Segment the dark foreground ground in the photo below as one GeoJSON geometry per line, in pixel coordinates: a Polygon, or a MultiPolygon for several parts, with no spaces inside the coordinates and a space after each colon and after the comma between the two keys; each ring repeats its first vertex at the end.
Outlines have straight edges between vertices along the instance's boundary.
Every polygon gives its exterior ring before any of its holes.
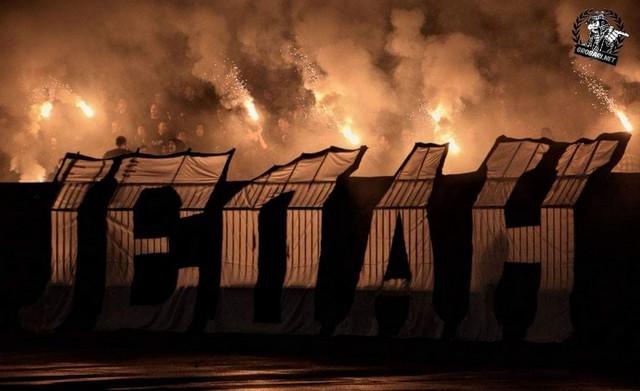
{"type": "Polygon", "coordinates": [[[0,389],[92,390],[159,389],[295,389],[386,390],[545,389],[601,390],[606,389],[640,389],[638,349],[550,344],[536,345],[530,344],[470,343],[370,338],[173,334],[130,332],[60,334],[41,336],[18,334],[0,334],[0,389]]]}

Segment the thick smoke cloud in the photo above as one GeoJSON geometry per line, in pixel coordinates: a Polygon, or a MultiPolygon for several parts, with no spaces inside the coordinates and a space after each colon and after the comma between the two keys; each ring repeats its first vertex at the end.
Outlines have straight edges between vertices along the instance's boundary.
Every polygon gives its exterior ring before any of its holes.
{"type": "Polygon", "coordinates": [[[0,175],[3,180],[41,180],[67,151],[100,157],[112,144],[118,129],[117,101],[124,97],[135,124],[144,122],[153,102],[175,131],[193,132],[193,118],[204,123],[217,139],[216,149],[239,148],[231,170],[231,178],[250,178],[276,163],[282,163],[305,151],[313,151],[332,144],[350,148],[361,142],[371,148],[359,172],[363,175],[391,175],[415,141],[455,143],[461,152],[449,155],[446,171],[475,170],[497,135],[506,134],[517,137],[538,136],[542,127],[550,127],[556,139],[569,140],[603,131],[620,131],[620,124],[589,89],[588,82],[597,82],[635,124],[640,120],[640,46],[635,31],[640,19],[631,2],[606,4],[622,16],[631,37],[625,41],[617,68],[572,56],[571,25],[584,6],[583,2],[459,0],[455,2],[270,0],[217,2],[131,1],[127,2],[40,1],[0,4],[0,127],[4,136],[0,151],[0,175]],[[96,111],[89,119],[76,105],[82,99],[96,111]],[[48,100],[53,105],[50,117],[44,118],[39,108],[48,100]],[[255,105],[259,120],[249,117],[249,106],[255,105]]]}

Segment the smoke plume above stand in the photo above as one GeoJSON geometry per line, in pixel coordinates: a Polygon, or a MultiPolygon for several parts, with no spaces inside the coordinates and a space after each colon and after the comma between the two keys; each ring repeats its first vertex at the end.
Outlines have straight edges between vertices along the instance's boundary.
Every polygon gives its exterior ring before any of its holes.
{"type": "MultiPolygon", "coordinates": [[[[174,2],[168,1],[99,2],[57,1],[8,2],[0,6],[0,128],[4,137],[0,149],[0,177],[4,180],[43,181],[66,151],[99,157],[114,145],[114,114],[120,99],[125,99],[136,123],[143,120],[154,102],[176,131],[192,132],[183,119],[193,114],[224,142],[218,148],[239,148],[229,173],[232,179],[253,177],[273,164],[286,162],[301,153],[334,145],[350,148],[364,143],[371,148],[358,173],[362,175],[390,175],[416,141],[450,143],[452,152],[444,172],[475,170],[496,136],[539,137],[542,127],[550,127],[556,140],[570,140],[607,131],[629,130],[640,121],[640,45],[634,35],[626,41],[617,68],[572,56],[571,27],[583,6],[579,1],[503,2],[480,0],[457,1],[445,4],[435,1],[279,1],[269,0],[214,2],[208,1],[174,2]],[[608,108],[591,88],[585,77],[597,83],[616,105],[608,108]]],[[[606,4],[620,14],[631,33],[640,23],[640,17],[630,1],[606,4]]]]}

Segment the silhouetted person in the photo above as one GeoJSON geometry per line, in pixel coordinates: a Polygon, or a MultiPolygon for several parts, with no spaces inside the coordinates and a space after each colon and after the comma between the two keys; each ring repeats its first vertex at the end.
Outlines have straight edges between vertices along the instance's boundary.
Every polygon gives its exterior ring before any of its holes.
{"type": "Polygon", "coordinates": [[[129,137],[133,135],[134,131],[134,125],[135,125],[128,101],[124,98],[120,98],[117,102],[116,107],[113,114],[113,121],[117,121],[121,129],[120,134],[124,135],[129,137]]]}
{"type": "Polygon", "coordinates": [[[181,141],[186,145],[189,143],[189,138],[186,131],[179,131],[176,136],[177,139],[181,141]]]}
{"type": "Polygon", "coordinates": [[[277,124],[277,132],[278,130],[277,138],[277,142],[281,145],[285,145],[290,137],[291,125],[289,121],[286,117],[279,117],[277,124]]]}
{"type": "Polygon", "coordinates": [[[152,103],[149,107],[148,113],[146,121],[146,129],[152,131],[156,130],[159,124],[164,121],[165,122],[167,121],[165,116],[161,114],[160,109],[157,103],[152,103]]]}
{"type": "Polygon", "coordinates": [[[211,139],[211,135],[207,132],[203,123],[198,123],[195,128],[195,133],[191,140],[191,144],[196,151],[203,152],[211,152],[215,150],[213,143],[211,139]]]}
{"type": "Polygon", "coordinates": [[[168,142],[173,136],[169,129],[168,122],[162,121],[158,123],[156,130],[156,134],[154,139],[151,143],[154,148],[156,149],[157,153],[165,153],[164,149],[166,148],[168,142]]]}
{"type": "Polygon", "coordinates": [[[183,152],[187,150],[185,143],[180,140],[181,139],[175,138],[171,138],[167,143],[165,147],[163,152],[166,154],[172,154],[180,152],[183,152]]]}
{"type": "Polygon", "coordinates": [[[153,121],[160,121],[159,109],[157,104],[156,103],[152,103],[149,108],[149,119],[153,121]]]}
{"type": "Polygon", "coordinates": [[[179,109],[179,113],[177,121],[181,130],[187,130],[191,131],[197,123],[197,115],[202,106],[201,101],[197,99],[196,92],[192,85],[187,85],[184,89],[179,100],[176,104],[179,109]]]}
{"type": "Polygon", "coordinates": [[[111,123],[111,131],[112,135],[122,135],[124,131],[124,130],[121,124],[118,120],[113,120],[111,123]]]}
{"type": "Polygon", "coordinates": [[[136,129],[136,133],[134,137],[134,146],[140,147],[147,144],[150,140],[145,127],[146,126],[139,124],[136,129]]]}
{"type": "Polygon", "coordinates": [[[104,154],[103,158],[106,159],[114,158],[125,154],[132,153],[127,147],[127,141],[126,137],[122,136],[118,136],[115,142],[116,148],[108,151],[104,154]]]}

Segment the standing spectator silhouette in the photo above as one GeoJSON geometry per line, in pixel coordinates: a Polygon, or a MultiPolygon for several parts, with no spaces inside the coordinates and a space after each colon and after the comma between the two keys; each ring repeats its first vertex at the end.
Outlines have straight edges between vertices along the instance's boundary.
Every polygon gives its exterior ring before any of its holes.
{"type": "Polygon", "coordinates": [[[125,154],[132,153],[127,147],[127,141],[126,137],[122,136],[118,136],[115,142],[116,148],[110,150],[105,153],[103,157],[104,159],[108,159],[117,157],[125,154]]]}
{"type": "Polygon", "coordinates": [[[191,144],[194,150],[201,152],[213,152],[215,148],[211,139],[211,135],[207,132],[203,123],[198,123],[195,128],[195,133],[191,140],[191,144]]]}
{"type": "Polygon", "coordinates": [[[154,139],[151,144],[157,153],[164,153],[164,149],[170,139],[174,137],[170,131],[167,122],[163,121],[158,123],[156,130],[156,134],[154,139]]]}
{"type": "Polygon", "coordinates": [[[136,133],[134,137],[134,144],[136,147],[140,147],[149,143],[149,137],[147,133],[147,130],[144,125],[140,124],[141,125],[138,125],[136,129],[136,133]]]}
{"type": "Polygon", "coordinates": [[[117,102],[116,107],[114,111],[113,117],[113,121],[117,121],[121,128],[120,134],[124,135],[129,137],[134,135],[134,127],[135,123],[130,109],[128,101],[124,98],[120,98],[117,102]]]}

